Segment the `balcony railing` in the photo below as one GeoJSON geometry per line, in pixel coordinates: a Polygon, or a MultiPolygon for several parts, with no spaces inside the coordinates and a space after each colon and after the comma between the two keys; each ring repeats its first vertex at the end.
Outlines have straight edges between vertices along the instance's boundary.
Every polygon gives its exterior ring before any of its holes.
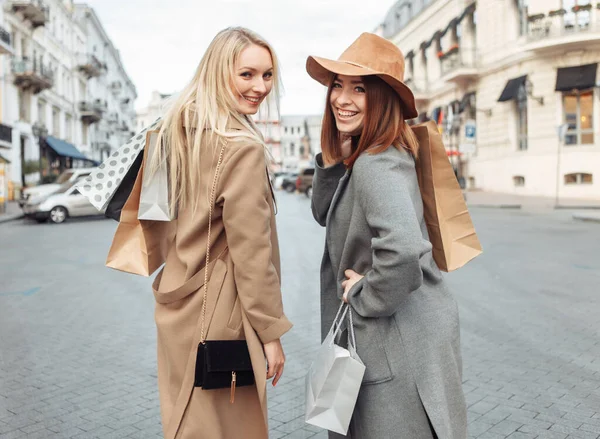
{"type": "Polygon", "coordinates": [[[37,60],[21,59],[13,59],[12,64],[12,72],[14,76],[14,85],[23,89],[31,89],[34,94],[36,94],[44,90],[52,87],[54,83],[54,74],[52,70],[37,60]]]}
{"type": "Polygon", "coordinates": [[[79,110],[81,114],[81,118],[83,122],[89,124],[97,122],[101,119],[103,114],[106,110],[107,106],[105,101],[97,100],[92,102],[90,101],[83,101],[79,102],[79,110]]]}
{"type": "Polygon", "coordinates": [[[121,81],[114,81],[110,84],[109,88],[115,96],[119,94],[122,90],[122,85],[121,81]]]}
{"type": "Polygon", "coordinates": [[[30,21],[33,27],[44,26],[49,20],[49,7],[45,3],[40,0],[13,0],[10,4],[14,12],[21,12],[24,19],[30,21]]]}
{"type": "Polygon", "coordinates": [[[429,86],[427,80],[423,79],[418,80],[413,77],[409,76],[404,81],[407,86],[412,90],[416,100],[418,104],[423,104],[429,101],[430,97],[428,91],[429,86]]]}
{"type": "Polygon", "coordinates": [[[546,13],[535,14],[529,18],[527,38],[531,42],[536,42],[544,40],[572,36],[579,36],[585,38],[587,34],[600,32],[600,16],[596,15],[590,10],[581,10],[576,12],[561,10],[557,10],[546,13]]]}
{"type": "Polygon", "coordinates": [[[77,60],[77,66],[80,71],[85,74],[88,78],[97,77],[101,76],[106,70],[105,64],[100,61],[95,55],[91,54],[79,54],[77,60]]]}
{"type": "MultiPolygon", "coordinates": [[[[456,48],[441,56],[440,55],[441,67],[441,72],[442,76],[451,75],[454,73],[459,73],[458,70],[463,69],[473,70],[477,67],[476,58],[476,54],[475,50],[470,50],[458,47],[456,48]]],[[[472,76],[475,72],[463,72],[464,74],[469,73],[468,76],[472,76]]]]}
{"type": "Polygon", "coordinates": [[[5,142],[9,144],[12,144],[12,127],[9,126],[4,124],[0,123],[0,141],[5,142]]]}

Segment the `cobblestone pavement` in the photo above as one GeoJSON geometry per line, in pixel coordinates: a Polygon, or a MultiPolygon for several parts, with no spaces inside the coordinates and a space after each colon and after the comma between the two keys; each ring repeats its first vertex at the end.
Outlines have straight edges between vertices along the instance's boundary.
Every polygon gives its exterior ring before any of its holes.
{"type": "MultiPolygon", "coordinates": [[[[156,387],[155,335],[150,280],[102,268],[115,223],[108,220],[74,220],[59,226],[17,221],[0,225],[0,439],[27,438],[156,438],[161,436],[156,387]]],[[[474,209],[473,214],[486,254],[447,278],[460,303],[464,360],[464,386],[469,406],[470,437],[484,439],[600,438],[600,326],[598,322],[600,273],[599,224],[573,222],[568,212],[539,213],[482,209],[474,209]]],[[[304,376],[319,341],[318,269],[323,245],[323,230],[311,220],[308,200],[300,195],[281,193],[278,197],[286,311],[296,326],[284,339],[288,360],[283,381],[269,392],[271,438],[327,438],[325,433],[303,423],[304,376]]]]}

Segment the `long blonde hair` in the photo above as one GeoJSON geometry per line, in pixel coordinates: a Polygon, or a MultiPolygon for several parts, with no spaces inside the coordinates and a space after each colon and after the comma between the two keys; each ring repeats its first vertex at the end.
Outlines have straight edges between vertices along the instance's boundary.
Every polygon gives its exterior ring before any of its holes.
{"type": "Polygon", "coordinates": [[[274,101],[278,110],[280,87],[279,65],[275,52],[268,42],[252,31],[239,27],[231,27],[223,30],[217,34],[210,44],[199,64],[193,78],[175,98],[163,117],[158,137],[158,141],[150,166],[151,172],[155,172],[166,159],[168,168],[169,178],[170,207],[173,214],[178,207],[190,206],[196,211],[201,188],[200,162],[202,142],[208,137],[208,144],[221,146],[224,142],[243,138],[250,139],[265,146],[263,139],[252,119],[241,114],[235,110],[237,99],[232,88],[235,64],[242,51],[253,44],[267,49],[270,53],[273,65],[273,86],[270,99],[266,99],[267,107],[270,101],[274,101]],[[232,118],[248,130],[227,131],[227,124],[232,118]]]}

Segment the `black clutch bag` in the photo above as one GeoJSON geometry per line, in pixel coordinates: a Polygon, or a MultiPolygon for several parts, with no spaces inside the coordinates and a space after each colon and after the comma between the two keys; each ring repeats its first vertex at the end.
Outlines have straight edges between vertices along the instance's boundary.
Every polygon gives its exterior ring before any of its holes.
{"type": "Polygon", "coordinates": [[[249,386],[254,384],[254,376],[249,352],[246,340],[226,340],[222,341],[208,341],[199,344],[197,354],[194,386],[201,387],[205,390],[227,388],[231,388],[231,403],[234,400],[235,388],[239,386],[249,386]]]}

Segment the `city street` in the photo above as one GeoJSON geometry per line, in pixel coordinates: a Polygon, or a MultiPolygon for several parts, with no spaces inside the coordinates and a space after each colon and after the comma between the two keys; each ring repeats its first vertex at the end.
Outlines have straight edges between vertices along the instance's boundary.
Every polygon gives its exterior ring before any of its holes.
{"type": "MultiPolygon", "coordinates": [[[[104,268],[104,262],[116,223],[106,219],[77,219],[61,225],[43,224],[22,220],[0,224],[0,278],[7,281],[0,285],[0,439],[31,438],[162,438],[156,386],[156,351],[151,280],[104,268]]],[[[464,370],[464,387],[469,407],[469,437],[484,439],[600,438],[600,224],[573,221],[568,211],[531,212],[518,210],[477,208],[471,212],[486,254],[447,277],[460,305],[464,370]]],[[[271,438],[326,438],[326,433],[304,423],[304,377],[319,342],[319,268],[325,231],[312,220],[309,200],[302,195],[278,192],[278,223],[282,255],[284,300],[287,314],[296,326],[283,338],[288,360],[282,382],[269,392],[271,438]]]]}

